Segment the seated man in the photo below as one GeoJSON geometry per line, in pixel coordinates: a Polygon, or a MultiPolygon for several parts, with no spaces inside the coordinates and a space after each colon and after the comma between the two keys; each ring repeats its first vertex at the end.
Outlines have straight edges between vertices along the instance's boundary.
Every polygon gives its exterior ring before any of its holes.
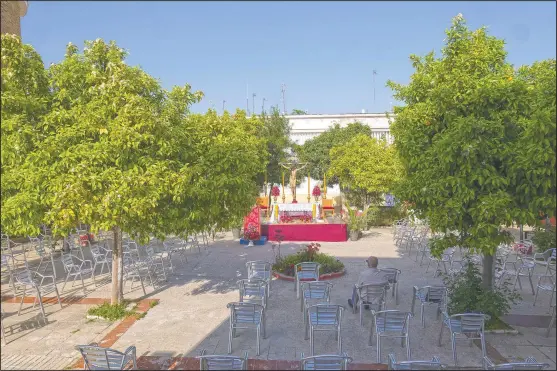
{"type": "MultiPolygon", "coordinates": [[[[354,286],[352,295],[352,299],[348,299],[348,303],[351,308],[357,303],[358,297],[357,290],[357,286],[364,284],[383,284],[388,285],[388,281],[385,277],[384,273],[381,273],[379,269],[377,269],[378,263],[378,257],[370,256],[366,261],[368,265],[368,268],[360,273],[357,283],[354,286]]],[[[364,308],[368,309],[367,304],[364,308]]]]}

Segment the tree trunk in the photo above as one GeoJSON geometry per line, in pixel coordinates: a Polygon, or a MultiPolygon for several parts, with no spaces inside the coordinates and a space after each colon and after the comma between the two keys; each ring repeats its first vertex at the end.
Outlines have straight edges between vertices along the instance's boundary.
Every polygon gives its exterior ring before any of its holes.
{"type": "Polygon", "coordinates": [[[494,273],[494,259],[493,255],[484,255],[483,262],[482,283],[483,287],[487,289],[491,289],[493,287],[494,273]]]}
{"type": "Polygon", "coordinates": [[[119,227],[113,227],[113,238],[112,261],[112,277],[111,300],[111,304],[114,305],[120,303],[123,297],[121,284],[122,282],[122,235],[119,227]]]}

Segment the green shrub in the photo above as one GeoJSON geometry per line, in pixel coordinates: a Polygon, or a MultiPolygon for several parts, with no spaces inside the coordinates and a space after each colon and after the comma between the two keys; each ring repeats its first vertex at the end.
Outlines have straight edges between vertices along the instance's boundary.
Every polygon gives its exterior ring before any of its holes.
{"type": "Polygon", "coordinates": [[[90,308],[87,312],[88,315],[98,316],[110,321],[115,321],[135,314],[135,311],[128,311],[126,308],[129,303],[125,301],[119,304],[111,305],[110,303],[106,302],[101,305],[94,307],[90,308]]]}
{"type": "Polygon", "coordinates": [[[397,205],[393,207],[378,207],[370,211],[367,215],[366,223],[368,228],[376,226],[390,226],[396,221],[406,217],[406,214],[403,209],[400,205],[397,205]]]}
{"type": "Polygon", "coordinates": [[[515,304],[521,298],[516,290],[509,287],[510,283],[505,282],[500,286],[487,289],[482,286],[482,278],[479,269],[467,259],[465,263],[466,266],[464,270],[452,276],[448,275],[444,275],[443,281],[447,287],[448,293],[448,299],[447,309],[449,315],[460,313],[478,312],[487,314],[492,318],[486,324],[486,328],[498,327],[500,317],[507,314],[511,308],[511,304],[515,304]]]}
{"type": "Polygon", "coordinates": [[[532,241],[536,248],[536,252],[543,252],[551,248],[557,248],[556,226],[551,226],[548,231],[543,227],[538,227],[535,232],[533,238],[532,236],[532,241]]]}
{"type": "Polygon", "coordinates": [[[322,253],[308,251],[308,249],[304,249],[293,254],[278,258],[276,263],[273,266],[273,271],[275,271],[288,276],[294,276],[294,266],[299,263],[312,261],[321,264],[320,270],[320,274],[324,274],[343,271],[344,267],[344,264],[334,257],[330,255],[322,253]]]}

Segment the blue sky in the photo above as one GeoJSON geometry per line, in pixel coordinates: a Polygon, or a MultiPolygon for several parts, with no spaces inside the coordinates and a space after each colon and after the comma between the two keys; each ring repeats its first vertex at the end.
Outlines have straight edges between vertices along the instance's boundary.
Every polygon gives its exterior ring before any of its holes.
{"type": "Polygon", "coordinates": [[[286,84],[286,109],[305,109],[312,113],[329,113],[382,112],[389,110],[391,102],[396,103],[385,83],[389,79],[405,83],[413,72],[408,59],[409,54],[423,55],[432,50],[439,51],[452,17],[461,12],[472,29],[487,25],[491,34],[506,40],[509,61],[516,65],[529,64],[537,60],[556,58],[556,2],[267,2],[119,2],[115,1],[83,2],[30,1],[28,13],[22,20],[22,38],[37,49],[46,65],[63,59],[66,44],[70,41],[82,47],[83,41],[99,38],[115,41],[130,52],[127,63],[141,66],[145,71],[158,78],[166,88],[187,83],[205,93],[205,100],[193,107],[193,111],[204,111],[213,105],[220,113],[224,99],[227,111],[246,107],[246,84],[249,84],[249,109],[252,110],[252,93],[256,93],[255,104],[257,113],[261,110],[263,97],[267,106],[280,104],[281,84],[286,84]],[[377,71],[374,102],[372,72],[377,71]]]}

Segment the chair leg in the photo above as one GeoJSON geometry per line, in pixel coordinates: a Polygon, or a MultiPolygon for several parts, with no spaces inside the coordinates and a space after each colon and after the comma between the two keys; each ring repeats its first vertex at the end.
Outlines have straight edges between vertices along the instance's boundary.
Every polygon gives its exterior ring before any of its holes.
{"type": "Polygon", "coordinates": [[[538,284],[535,294],[535,299],[533,303],[533,306],[535,306],[538,296],[539,292],[539,283],[541,279],[541,276],[538,282],[538,284]]]}
{"type": "Polygon", "coordinates": [[[65,280],[63,285],[61,291],[64,292],[64,289],[67,282],[69,278],[70,274],[70,272],[68,272],[68,273],[65,280]]]}
{"type": "Polygon", "coordinates": [[[443,320],[442,319],[441,324],[440,331],[438,341],[438,346],[441,346],[442,336],[444,324],[443,320]]]}
{"type": "Polygon", "coordinates": [[[395,284],[394,290],[395,300],[396,305],[400,304],[399,303],[398,288],[399,285],[397,281],[395,284]]]}
{"type": "Polygon", "coordinates": [[[257,338],[256,351],[256,355],[259,356],[260,354],[260,331],[261,333],[260,327],[262,325],[260,325],[258,326],[257,327],[257,338]]]}
{"type": "Polygon", "coordinates": [[[314,335],[313,326],[310,326],[310,342],[311,356],[315,355],[314,354],[314,335]]]}
{"type": "Polygon", "coordinates": [[[533,296],[535,292],[532,280],[532,272],[529,272],[528,277],[532,292],[533,296]]]}
{"type": "Polygon", "coordinates": [[[457,355],[456,348],[456,341],[455,334],[451,334],[451,338],[453,358],[454,364],[456,368],[458,365],[457,355]]]}
{"type": "Polygon", "coordinates": [[[22,307],[26,292],[26,288],[25,286],[23,292],[22,297],[20,302],[20,306],[18,311],[18,315],[19,317],[22,307]]]}
{"type": "Polygon", "coordinates": [[[411,306],[411,310],[412,316],[414,316],[414,312],[415,304],[416,296],[414,293],[412,300],[411,306]]]}
{"type": "Polygon", "coordinates": [[[58,303],[63,310],[62,302],[61,304],[61,300],[58,289],[57,289],[56,285],[54,285],[54,289],[58,300],[58,303]]]}
{"type": "Polygon", "coordinates": [[[377,363],[381,363],[381,337],[379,333],[378,332],[376,336],[377,338],[377,352],[376,350],[377,358],[377,363]]]}
{"type": "Polygon", "coordinates": [[[339,325],[337,330],[338,344],[338,354],[342,354],[342,345],[341,330],[341,326],[339,325]]]}
{"type": "Polygon", "coordinates": [[[406,340],[406,344],[407,360],[410,361],[411,359],[411,350],[410,345],[409,334],[407,333],[405,338],[406,340]]]}
{"type": "Polygon", "coordinates": [[[373,333],[373,329],[375,324],[375,317],[373,317],[372,320],[368,342],[368,345],[371,346],[372,346],[373,333]]]}
{"type": "Polygon", "coordinates": [[[232,350],[232,346],[233,330],[233,326],[231,322],[229,325],[229,333],[228,350],[228,354],[231,354],[232,350]]]}
{"type": "Polygon", "coordinates": [[[554,324],[556,319],[555,310],[555,308],[549,325],[547,329],[546,336],[547,337],[549,337],[551,330],[554,324]]]}
{"type": "Polygon", "coordinates": [[[421,307],[421,311],[420,315],[422,327],[425,328],[425,324],[424,309],[424,304],[422,303],[421,307]]]}

